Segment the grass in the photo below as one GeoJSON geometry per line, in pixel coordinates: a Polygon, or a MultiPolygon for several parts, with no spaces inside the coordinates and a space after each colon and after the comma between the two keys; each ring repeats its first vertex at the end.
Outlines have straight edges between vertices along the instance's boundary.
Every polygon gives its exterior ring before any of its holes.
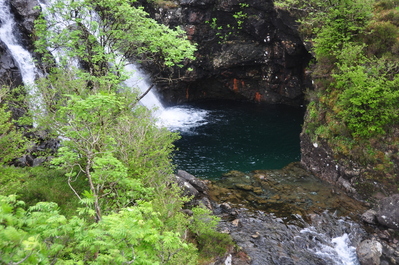
{"type": "MultiPolygon", "coordinates": [[[[60,208],[61,214],[68,216],[76,215],[76,209],[80,206],[77,198],[68,185],[67,181],[67,177],[65,177],[65,172],[59,169],[54,169],[43,166],[40,166],[31,168],[27,167],[23,168],[11,167],[0,167],[0,182],[1,186],[0,190],[0,194],[5,195],[16,194],[19,200],[25,201],[28,206],[34,205],[38,202],[44,201],[51,202],[56,202],[60,208]]],[[[74,184],[79,192],[81,192],[88,188],[84,179],[79,179],[74,184]]]]}

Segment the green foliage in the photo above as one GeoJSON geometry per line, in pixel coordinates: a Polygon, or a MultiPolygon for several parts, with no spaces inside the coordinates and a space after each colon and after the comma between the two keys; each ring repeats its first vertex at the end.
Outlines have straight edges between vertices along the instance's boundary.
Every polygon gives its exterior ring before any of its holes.
{"type": "Polygon", "coordinates": [[[9,89],[3,86],[0,90],[0,165],[3,165],[9,162],[13,159],[20,157],[26,150],[28,146],[28,142],[23,136],[22,130],[16,127],[15,122],[11,117],[12,115],[8,108],[8,106],[5,101],[9,93],[9,89]]]}
{"type": "Polygon", "coordinates": [[[362,166],[359,179],[369,179],[373,189],[361,188],[364,183],[358,185],[360,192],[370,195],[376,191],[374,182],[384,182],[386,189],[396,192],[398,171],[394,166],[396,160],[398,140],[395,136],[399,125],[399,92],[398,88],[399,58],[399,2],[395,0],[360,1],[340,0],[324,1],[282,0],[276,2],[276,6],[287,10],[298,18],[303,39],[312,47],[315,60],[311,68],[314,82],[314,91],[308,94],[309,103],[304,127],[304,131],[316,142],[319,137],[330,147],[337,163],[349,168],[362,166]]]}
{"type": "Polygon", "coordinates": [[[97,219],[101,219],[101,208],[116,210],[132,204],[138,198],[150,196],[151,190],[143,185],[151,183],[151,187],[165,182],[165,176],[170,175],[172,171],[169,156],[173,147],[172,142],[176,139],[175,134],[163,129],[157,128],[151,119],[148,112],[139,106],[131,107],[135,102],[136,98],[134,94],[125,93],[119,94],[103,92],[86,96],[66,95],[66,100],[52,115],[53,124],[58,134],[64,138],[63,145],[59,151],[59,157],[53,160],[53,164],[61,166],[72,173],[68,175],[70,181],[81,174],[87,178],[91,193],[94,197],[94,207],[96,211],[97,219]],[[79,168],[78,175],[74,173],[75,166],[79,168]]]}
{"type": "Polygon", "coordinates": [[[206,258],[223,255],[226,251],[228,247],[230,247],[234,245],[231,238],[228,234],[224,234],[216,231],[216,227],[219,221],[220,221],[217,217],[213,216],[209,210],[201,207],[197,207],[192,209],[193,213],[193,220],[190,226],[190,230],[196,235],[196,239],[198,243],[201,255],[206,258]]]}
{"type": "Polygon", "coordinates": [[[230,24],[218,24],[217,18],[215,18],[215,17],[210,20],[205,21],[205,23],[210,25],[211,29],[215,30],[216,31],[215,35],[219,40],[219,44],[222,44],[220,43],[230,40],[232,36],[233,37],[237,35],[237,31],[242,29],[243,25],[245,21],[248,17],[248,13],[244,11],[246,10],[245,9],[249,7],[249,4],[245,3],[239,3],[239,10],[235,12],[232,16],[234,20],[234,22],[230,24]]]}
{"type": "Polygon", "coordinates": [[[315,42],[314,47],[316,58],[327,57],[343,48],[344,44],[352,41],[355,36],[361,33],[364,29],[366,24],[371,17],[372,5],[372,1],[337,1],[336,5],[329,8],[324,17],[319,19],[323,21],[322,26],[314,30],[316,37],[312,40],[315,42]]]}
{"type": "Polygon", "coordinates": [[[378,0],[377,2],[376,0],[375,8],[380,11],[381,10],[387,10],[395,8],[399,5],[399,1],[397,0],[378,0]]]}
{"type": "Polygon", "coordinates": [[[367,52],[378,57],[387,56],[392,56],[392,52],[397,53],[394,49],[395,45],[398,44],[399,32],[399,28],[395,25],[388,21],[381,21],[383,22],[378,21],[370,24],[368,30],[371,32],[364,37],[367,48],[367,52]]]}
{"type": "Polygon", "coordinates": [[[217,18],[212,18],[212,20],[210,21],[208,20],[204,22],[211,25],[210,26],[210,27],[215,30],[216,29],[218,28],[217,23],[217,18]]]}
{"type": "MultiPolygon", "coordinates": [[[[243,26],[244,21],[248,16],[249,15],[245,12],[241,10],[236,12],[233,15],[233,16],[236,20],[237,24],[237,28],[240,29],[242,29],[242,24],[243,26]]],[[[246,7],[248,7],[248,5],[242,4],[240,6],[241,8],[246,7]]]]}
{"type": "Polygon", "coordinates": [[[399,76],[395,75],[391,80],[388,76],[390,65],[383,60],[373,60],[366,58],[360,54],[354,54],[356,58],[352,56],[354,50],[359,52],[361,50],[351,46],[342,50],[342,52],[339,56],[341,62],[338,66],[339,73],[333,75],[335,79],[336,88],[343,90],[337,102],[337,106],[342,109],[338,114],[347,125],[352,132],[354,136],[369,138],[377,134],[385,134],[385,127],[398,121],[399,113],[397,108],[399,101],[399,91],[397,88],[399,84],[399,76]]]}
{"type": "MultiPolygon", "coordinates": [[[[127,75],[123,68],[129,59],[155,59],[163,61],[168,66],[176,64],[186,58],[191,58],[195,48],[184,39],[182,30],[172,30],[156,23],[141,8],[132,6],[133,1],[98,0],[94,1],[55,1],[47,14],[48,24],[43,18],[36,23],[37,50],[45,54],[48,47],[63,50],[63,57],[59,58],[60,65],[57,69],[50,62],[48,75],[38,81],[38,90],[43,96],[45,110],[37,121],[39,127],[46,129],[62,140],[57,154],[52,161],[52,165],[66,172],[64,178],[81,205],[77,210],[79,218],[68,213],[68,217],[60,216],[57,205],[49,203],[39,203],[28,210],[33,225],[22,228],[28,235],[32,235],[41,248],[29,256],[44,257],[58,264],[173,264],[196,264],[198,254],[195,246],[187,242],[186,234],[191,227],[190,222],[200,224],[205,220],[184,216],[180,209],[187,199],[181,196],[181,192],[173,182],[173,167],[171,163],[171,154],[178,135],[156,125],[151,112],[138,104],[139,97],[134,88],[128,88],[123,83],[127,75]],[[55,12],[62,16],[67,25],[62,25],[50,15],[55,12]],[[71,67],[70,61],[78,61],[80,68],[71,67]],[[93,9],[101,19],[95,19],[93,9]]],[[[197,231],[198,236],[215,231],[213,226],[207,230],[197,231]]],[[[28,217],[24,215],[18,219],[28,217]]]]}
{"type": "Polygon", "coordinates": [[[122,73],[126,61],[132,58],[146,60],[152,60],[156,59],[162,61],[165,65],[170,66],[177,64],[186,59],[194,59],[193,54],[196,48],[185,37],[185,32],[180,29],[171,29],[158,23],[150,17],[142,8],[131,5],[136,1],[115,0],[81,1],[77,2],[70,0],[66,1],[55,0],[52,4],[42,18],[36,21],[35,26],[36,40],[36,46],[39,52],[46,54],[48,46],[54,49],[62,49],[65,56],[61,62],[67,63],[75,58],[79,59],[81,63],[87,70],[85,78],[93,77],[100,78],[104,82],[113,83],[113,79],[119,80],[125,77],[122,73]],[[57,13],[57,17],[51,15],[57,13]]]}
{"type": "Polygon", "coordinates": [[[27,180],[29,176],[29,172],[24,168],[19,168],[12,166],[6,166],[2,165],[0,168],[0,194],[4,194],[7,195],[16,193],[21,187],[26,180],[27,180]]]}
{"type": "Polygon", "coordinates": [[[163,221],[159,219],[159,215],[154,211],[150,203],[141,203],[134,207],[124,209],[119,212],[105,216],[100,223],[89,223],[76,216],[70,218],[60,215],[56,203],[39,203],[25,211],[23,201],[17,201],[15,196],[0,196],[0,262],[7,264],[25,262],[29,264],[125,264],[129,263],[140,264],[195,264],[196,257],[193,245],[184,242],[176,232],[164,231],[163,221]]]}

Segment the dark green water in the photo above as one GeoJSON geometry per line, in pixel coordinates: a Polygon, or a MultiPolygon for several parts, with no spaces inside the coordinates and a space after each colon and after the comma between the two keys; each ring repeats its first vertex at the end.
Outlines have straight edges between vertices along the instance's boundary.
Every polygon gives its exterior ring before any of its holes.
{"type": "Polygon", "coordinates": [[[223,173],[233,170],[248,172],[259,169],[279,169],[292,162],[300,160],[300,153],[299,136],[305,108],[299,108],[284,106],[257,105],[248,103],[211,101],[204,103],[198,103],[184,108],[198,108],[206,111],[205,121],[198,126],[180,130],[182,138],[175,143],[178,148],[173,161],[178,167],[198,177],[211,178],[219,178],[223,173]]]}

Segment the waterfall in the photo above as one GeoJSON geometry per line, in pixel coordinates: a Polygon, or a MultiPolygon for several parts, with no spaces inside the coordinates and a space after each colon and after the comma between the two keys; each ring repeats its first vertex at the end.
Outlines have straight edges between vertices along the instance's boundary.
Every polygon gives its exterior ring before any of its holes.
{"type": "MultiPolygon", "coordinates": [[[[137,87],[141,93],[146,93],[151,86],[151,84],[148,76],[140,69],[138,65],[134,64],[129,64],[124,67],[126,71],[131,74],[129,79],[124,81],[127,87],[137,87]]],[[[145,106],[150,109],[154,109],[157,114],[159,114],[166,110],[165,109],[160,101],[155,94],[153,88],[141,99],[141,103],[145,106]]]]}
{"type": "Polygon", "coordinates": [[[32,57],[29,51],[26,50],[19,42],[16,36],[18,30],[16,26],[14,16],[11,14],[9,2],[5,0],[0,0],[0,40],[6,45],[19,69],[22,77],[23,82],[27,90],[27,93],[32,97],[30,100],[31,109],[35,111],[41,111],[43,104],[42,99],[39,95],[37,89],[35,85],[35,79],[38,73],[32,57]]]}

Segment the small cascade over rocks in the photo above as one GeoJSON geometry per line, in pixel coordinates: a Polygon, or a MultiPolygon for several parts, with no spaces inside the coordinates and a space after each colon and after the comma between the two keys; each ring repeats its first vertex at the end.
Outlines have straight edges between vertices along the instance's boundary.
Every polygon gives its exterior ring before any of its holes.
{"type": "Polygon", "coordinates": [[[310,222],[306,222],[300,215],[293,215],[290,221],[285,220],[273,214],[267,213],[263,211],[252,211],[242,208],[231,208],[225,207],[221,215],[229,218],[224,218],[220,225],[222,231],[230,234],[238,245],[251,259],[251,265],[272,265],[276,264],[303,265],[359,265],[356,253],[356,247],[360,242],[366,233],[359,225],[348,219],[336,217],[328,211],[318,214],[313,214],[313,218],[310,222]]]}
{"type": "Polygon", "coordinates": [[[155,113],[162,113],[165,109],[162,104],[153,91],[152,88],[153,85],[151,84],[148,76],[140,69],[138,65],[134,64],[130,64],[125,66],[125,70],[130,74],[130,78],[124,81],[128,87],[138,87],[141,93],[146,93],[140,101],[143,105],[150,109],[154,109],[155,113]]]}
{"type": "Polygon", "coordinates": [[[358,215],[366,208],[347,196],[342,192],[315,178],[298,163],[293,163],[281,170],[259,170],[249,173],[234,171],[227,173],[220,179],[209,184],[209,194],[211,199],[216,202],[215,211],[222,219],[221,230],[229,233],[241,248],[251,257],[251,265],[278,264],[315,265],[359,265],[356,250],[362,240],[368,236],[362,225],[355,221],[358,215]]]}

